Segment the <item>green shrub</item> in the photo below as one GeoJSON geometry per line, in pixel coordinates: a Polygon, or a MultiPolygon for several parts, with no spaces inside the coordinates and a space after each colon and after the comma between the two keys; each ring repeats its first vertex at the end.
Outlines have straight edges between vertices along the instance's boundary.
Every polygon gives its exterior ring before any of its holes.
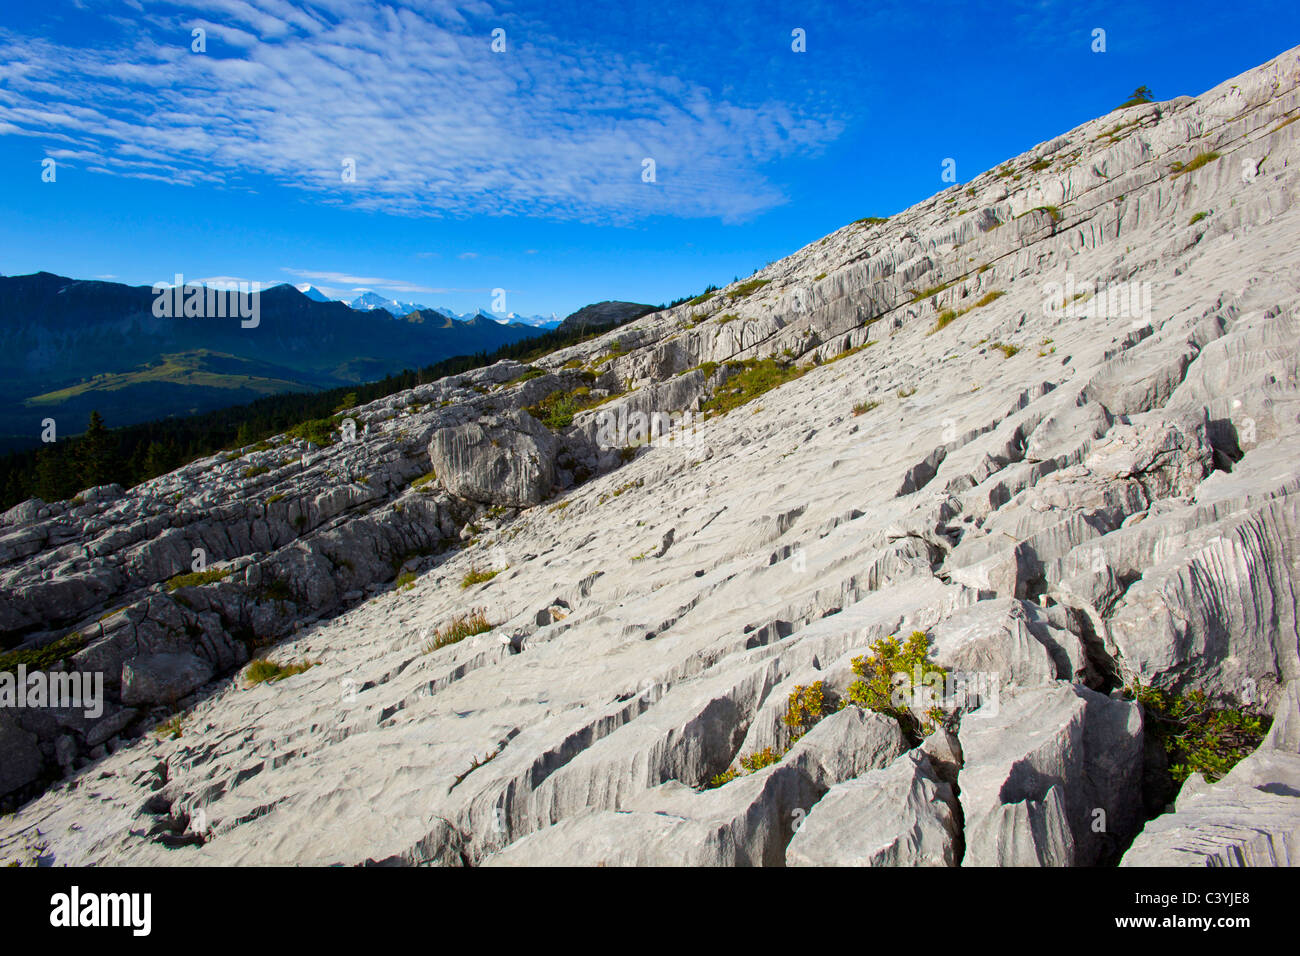
{"type": "Polygon", "coordinates": [[[865,217],[854,221],[853,225],[864,226],[877,225],[889,222],[888,217],[865,217]]]}
{"type": "Polygon", "coordinates": [[[808,686],[798,685],[792,690],[787,702],[787,710],[781,721],[794,731],[794,741],[801,737],[826,715],[826,704],[823,681],[818,681],[808,686]]]}
{"type": "Polygon", "coordinates": [[[412,480],[410,484],[410,488],[418,489],[423,487],[431,482],[436,480],[436,474],[432,469],[430,471],[412,480]]]}
{"type": "Polygon", "coordinates": [[[977,302],[962,310],[946,310],[938,316],[935,326],[926,334],[933,334],[943,329],[957,318],[974,310],[990,304],[1006,294],[1003,290],[992,290],[980,298],[977,302]]]}
{"type": "Polygon", "coordinates": [[[267,473],[271,470],[269,466],[252,466],[245,469],[242,474],[245,479],[250,479],[267,473]]]}
{"type": "Polygon", "coordinates": [[[958,280],[953,280],[920,290],[912,291],[911,303],[917,303],[940,293],[954,285],[958,280]]]}
{"type": "Polygon", "coordinates": [[[78,632],[72,632],[40,648],[15,650],[0,653],[0,673],[15,673],[21,664],[29,671],[42,671],[61,662],[67,662],[76,653],[85,647],[89,641],[78,632]]]}
{"type": "Polygon", "coordinates": [[[852,412],[853,416],[859,416],[873,410],[879,406],[879,401],[870,400],[856,403],[853,407],[852,412]]]}
{"type": "Polygon", "coordinates": [[[286,498],[285,494],[281,493],[276,493],[268,497],[266,504],[269,505],[274,504],[286,498]]]}
{"type": "MultiPolygon", "coordinates": [[[[510,387],[547,374],[545,370],[535,367],[529,367],[519,375],[505,383],[505,387],[510,387]]],[[[575,360],[580,366],[582,360],[575,360]]]]}
{"type": "Polygon", "coordinates": [[[775,388],[801,377],[806,370],[773,358],[748,359],[738,363],[727,363],[729,367],[740,366],[740,371],[717,388],[713,396],[703,405],[702,410],[705,414],[724,414],[775,388]]]}
{"type": "Polygon", "coordinates": [[[166,588],[170,593],[182,587],[198,587],[224,580],[232,573],[230,569],[211,569],[203,571],[175,575],[166,582],[166,588]]]}
{"type": "Polygon", "coordinates": [[[955,310],[949,309],[941,313],[937,318],[936,323],[931,332],[932,334],[941,330],[959,317],[959,313],[955,310]]]}
{"type": "Polygon", "coordinates": [[[1208,212],[1201,211],[1193,215],[1189,221],[1189,225],[1194,225],[1200,221],[1208,217],[1208,212]]]}
{"type": "Polygon", "coordinates": [[[1169,773],[1179,785],[1196,771],[1212,782],[1218,780],[1243,758],[1255,751],[1270,727],[1271,717],[1245,708],[1215,707],[1204,692],[1196,690],[1178,694],[1135,683],[1127,688],[1127,695],[1142,705],[1145,717],[1145,728],[1163,745],[1169,760],[1169,773]]]}
{"type": "Polygon", "coordinates": [[[1199,154],[1186,164],[1177,161],[1170,166],[1172,172],[1171,179],[1175,179],[1181,176],[1199,169],[1220,158],[1220,153],[1213,151],[1199,154]]]}
{"type": "Polygon", "coordinates": [[[570,391],[558,390],[550,393],[533,405],[524,410],[552,430],[558,430],[569,427],[577,413],[604,403],[607,399],[594,399],[590,397],[590,387],[580,386],[570,391]]]}
{"type": "Polygon", "coordinates": [[[416,579],[415,573],[411,571],[400,573],[395,580],[395,587],[401,590],[409,590],[414,587],[414,583],[416,579]]]}
{"type": "Polygon", "coordinates": [[[1137,88],[1128,99],[1114,109],[1123,109],[1152,102],[1153,98],[1151,91],[1147,86],[1144,85],[1137,88]]]}
{"type": "Polygon", "coordinates": [[[182,738],[183,732],[183,717],[180,715],[175,715],[167,721],[160,723],[155,727],[154,732],[160,739],[165,738],[174,740],[182,738]]]}
{"type": "Polygon", "coordinates": [[[729,294],[733,299],[746,297],[767,285],[772,281],[768,279],[752,279],[741,283],[731,290],[729,294]]]}
{"type": "Polygon", "coordinates": [[[286,434],[293,438],[308,441],[318,446],[323,447],[333,444],[335,437],[335,422],[331,419],[313,419],[298,424],[287,430],[286,434]]]}
{"type": "Polygon", "coordinates": [[[448,625],[436,631],[434,636],[424,647],[424,652],[428,653],[446,646],[465,640],[466,638],[491,631],[493,626],[489,623],[484,609],[475,609],[466,614],[454,617],[448,625]]]}
{"type": "Polygon", "coordinates": [[[471,568],[471,570],[465,574],[460,585],[462,589],[467,589],[471,586],[491,580],[500,573],[500,569],[481,570],[477,568],[471,568]]]}
{"type": "Polygon", "coordinates": [[[870,646],[870,656],[864,655],[852,659],[852,670],[859,677],[847,689],[847,703],[894,717],[906,731],[928,733],[934,729],[933,724],[942,720],[943,715],[936,702],[927,713],[927,723],[920,725],[908,706],[899,706],[894,697],[896,689],[903,693],[907,701],[911,700],[919,685],[931,683],[925,679],[933,674],[941,679],[946,678],[947,671],[929,658],[930,639],[924,631],[916,630],[902,645],[894,635],[877,641],[870,646]]]}
{"type": "Polygon", "coordinates": [[[990,344],[990,348],[1002,351],[1004,357],[1009,359],[1015,355],[1021,350],[1019,346],[999,342],[995,342],[990,344]]]}
{"type": "Polygon", "coordinates": [[[314,666],[316,662],[297,662],[281,665],[264,658],[253,660],[249,665],[244,675],[252,686],[264,682],[276,682],[304,672],[314,666]]]}

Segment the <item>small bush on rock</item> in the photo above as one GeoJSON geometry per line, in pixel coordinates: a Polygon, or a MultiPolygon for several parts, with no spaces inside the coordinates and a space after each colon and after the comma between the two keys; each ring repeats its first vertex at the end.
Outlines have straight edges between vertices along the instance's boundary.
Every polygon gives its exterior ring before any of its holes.
{"type": "Polygon", "coordinates": [[[1242,759],[1256,750],[1271,725],[1271,717],[1245,708],[1216,707],[1203,691],[1196,690],[1178,694],[1135,683],[1127,689],[1127,695],[1142,705],[1148,728],[1163,745],[1169,760],[1169,772],[1175,782],[1181,785],[1192,773],[1199,772],[1210,782],[1218,780],[1242,759]]]}

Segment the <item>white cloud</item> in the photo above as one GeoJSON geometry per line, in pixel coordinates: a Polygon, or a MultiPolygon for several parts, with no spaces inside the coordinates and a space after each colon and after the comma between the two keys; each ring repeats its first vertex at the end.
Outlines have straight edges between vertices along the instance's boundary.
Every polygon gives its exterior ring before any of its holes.
{"type": "Polygon", "coordinates": [[[457,5],[426,2],[375,7],[344,0],[325,0],[302,10],[282,0],[179,0],[184,13],[169,17],[151,13],[134,20],[121,46],[72,47],[0,30],[0,128],[55,143],[97,172],[190,185],[208,183],[254,188],[262,176],[311,195],[312,201],[405,215],[527,215],[569,220],[630,221],[662,214],[742,220],[785,200],[763,171],[767,163],[818,148],[839,134],[840,124],[827,116],[805,116],[786,102],[731,103],[617,49],[580,48],[481,2],[457,5]],[[516,38],[505,55],[490,52],[486,21],[507,23],[516,38]],[[191,27],[208,30],[208,53],[190,52],[191,27]],[[654,158],[657,182],[642,182],[642,159],[654,158]],[[344,182],[343,159],[355,159],[356,180],[344,182]]]}

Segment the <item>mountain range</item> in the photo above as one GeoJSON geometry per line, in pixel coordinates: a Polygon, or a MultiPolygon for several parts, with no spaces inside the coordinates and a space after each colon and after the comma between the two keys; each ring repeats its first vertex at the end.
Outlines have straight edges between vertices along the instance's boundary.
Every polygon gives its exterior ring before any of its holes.
{"type": "Polygon", "coordinates": [[[99,410],[110,426],[211,410],[275,393],[313,390],[366,381],[456,355],[485,353],[544,331],[536,326],[477,314],[464,318],[429,309],[412,309],[381,323],[365,311],[281,284],[260,292],[260,318],[256,327],[245,327],[239,318],[167,318],[154,315],[155,292],[149,287],[75,279],[45,272],[0,278],[0,451],[28,447],[39,441],[44,420],[55,419],[58,434],[74,434],[84,428],[91,409],[99,410]]]}
{"type": "Polygon", "coordinates": [[[548,329],[558,327],[561,321],[560,316],[527,315],[511,312],[501,314],[481,309],[470,312],[458,312],[447,306],[433,307],[412,302],[404,302],[383,296],[376,292],[368,290],[350,300],[335,299],[329,296],[317,287],[310,284],[301,284],[294,287],[304,295],[316,302],[344,301],[355,310],[365,312],[382,310],[387,312],[396,319],[417,311],[426,313],[435,312],[462,321],[480,317],[507,324],[514,323],[548,329]]]}

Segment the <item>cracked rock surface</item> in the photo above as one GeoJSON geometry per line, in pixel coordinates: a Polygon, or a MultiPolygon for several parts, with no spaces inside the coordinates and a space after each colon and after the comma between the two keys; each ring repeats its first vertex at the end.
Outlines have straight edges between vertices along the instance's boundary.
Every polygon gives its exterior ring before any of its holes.
{"type": "Polygon", "coordinates": [[[71,668],[103,672],[109,700],[101,718],[50,709],[0,711],[0,794],[23,806],[0,820],[0,861],[70,864],[419,864],[996,865],[1294,863],[1300,856],[1298,588],[1300,584],[1300,122],[1300,51],[1293,50],[1199,96],[1137,106],[1096,119],[881,222],[857,221],[706,299],[660,311],[524,366],[512,361],[441,380],[348,411],[357,437],[320,447],[290,436],[200,461],[131,489],[92,488],[72,502],[24,502],[0,518],[0,630],[34,648],[78,632],[71,668]],[[954,730],[915,741],[882,714],[837,710],[798,740],[783,719],[791,690],[818,681],[840,699],[873,640],[926,630],[944,667],[989,677],[983,706],[962,710],[954,730]],[[1277,719],[1264,746],[1216,784],[1192,778],[1169,810],[1150,818],[1143,789],[1144,714],[1116,691],[1131,680],[1240,705],[1247,690],[1277,719]],[[742,371],[726,363],[774,356],[808,364],[808,372],[724,415],[701,419],[646,448],[601,440],[601,425],[646,413],[691,414],[742,371]],[[315,666],[283,680],[249,685],[242,666],[261,655],[315,666]],[[559,390],[583,397],[570,423],[552,430],[529,411],[559,390]],[[493,629],[435,649],[435,632],[478,607],[493,629]],[[737,758],[771,747],[777,762],[709,788],[737,758]],[[1219,158],[1177,176],[1170,166],[1213,151],[1219,158]],[[200,549],[209,575],[187,580],[200,549]],[[151,731],[175,714],[180,734],[151,731]]]}

